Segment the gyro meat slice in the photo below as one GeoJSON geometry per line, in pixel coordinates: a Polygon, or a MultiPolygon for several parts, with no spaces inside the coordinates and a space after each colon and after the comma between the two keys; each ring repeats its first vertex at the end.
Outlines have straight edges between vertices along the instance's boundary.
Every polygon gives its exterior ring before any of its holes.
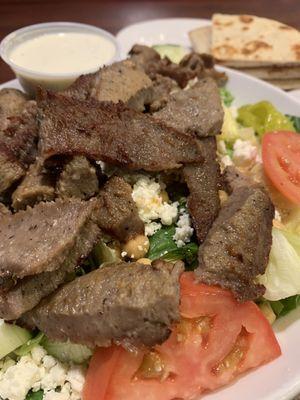
{"type": "Polygon", "coordinates": [[[40,136],[40,148],[41,156],[45,159],[60,155],[83,155],[90,159],[99,160],[135,170],[158,171],[177,168],[185,163],[200,162],[202,158],[193,135],[183,133],[171,128],[147,115],[128,108],[121,104],[100,102],[93,100],[83,101],[68,98],[58,94],[45,93],[39,104],[40,136]]]}
{"type": "Polygon", "coordinates": [[[80,235],[84,234],[88,225],[92,225],[96,224],[99,203],[96,199],[86,202],[75,199],[71,200],[57,200],[56,202],[40,203],[33,208],[30,207],[15,214],[1,216],[0,233],[0,279],[6,278],[18,279],[44,272],[57,270],[68,258],[73,251],[74,253],[74,248],[80,241],[80,235]]]}
{"type": "Polygon", "coordinates": [[[145,265],[137,263],[117,263],[110,264],[81,277],[62,287],[54,294],[26,316],[25,319],[28,323],[37,327],[52,339],[61,341],[70,340],[74,342],[89,345],[108,346],[113,342],[129,342],[133,344],[151,346],[166,340],[170,333],[170,328],[173,322],[179,320],[179,277],[183,269],[183,262],[178,262],[174,264],[159,260],[150,265],[145,265]]]}
{"type": "Polygon", "coordinates": [[[262,186],[241,177],[237,174],[237,182],[231,181],[230,185],[232,192],[213,224],[205,240],[199,249],[199,266],[195,273],[200,281],[212,285],[218,285],[231,290],[239,301],[255,300],[264,294],[265,288],[255,282],[256,276],[265,272],[272,241],[272,222],[274,215],[274,207],[266,191],[262,186]]]}
{"type": "Polygon", "coordinates": [[[169,95],[165,106],[159,111],[153,114],[154,118],[166,124],[167,126],[172,127],[182,132],[190,132],[195,133],[199,137],[213,136],[220,133],[222,127],[224,114],[218,88],[215,82],[212,78],[208,77],[200,80],[193,86],[189,89],[177,91],[169,95]]]}
{"type": "Polygon", "coordinates": [[[102,230],[116,238],[122,242],[126,242],[137,235],[144,235],[144,229],[145,229],[143,221],[139,218],[137,207],[132,197],[132,188],[122,177],[112,177],[104,186],[100,191],[99,196],[100,207],[101,209],[99,216],[99,225],[102,230]]]}
{"type": "Polygon", "coordinates": [[[0,253],[1,257],[0,266],[0,317],[6,319],[16,319],[24,313],[37,305],[42,298],[48,295],[67,279],[67,275],[73,272],[82,259],[86,258],[100,237],[100,229],[97,223],[97,219],[99,215],[99,202],[95,199],[85,202],[75,199],[70,200],[57,200],[56,202],[40,203],[33,208],[28,207],[25,211],[10,215],[4,215],[0,217],[0,253]]]}
{"type": "Polygon", "coordinates": [[[216,139],[213,137],[208,137],[198,141],[198,146],[200,146],[202,154],[204,155],[204,162],[200,164],[194,164],[188,165],[183,168],[183,176],[190,193],[187,201],[188,209],[192,219],[193,225],[195,229],[199,243],[203,242],[219,212],[220,206],[219,194],[221,173],[219,165],[216,158],[216,139]]]}

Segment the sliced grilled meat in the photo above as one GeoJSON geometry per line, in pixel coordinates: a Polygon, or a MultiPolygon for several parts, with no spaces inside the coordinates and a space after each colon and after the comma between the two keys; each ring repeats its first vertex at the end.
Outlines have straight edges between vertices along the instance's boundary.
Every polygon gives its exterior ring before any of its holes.
{"type": "Polygon", "coordinates": [[[96,79],[96,83],[90,95],[100,101],[111,101],[114,103],[121,101],[130,107],[140,111],[144,111],[144,105],[150,103],[152,98],[152,83],[149,77],[146,75],[142,69],[138,68],[136,64],[129,60],[125,60],[113,64],[100,70],[96,79]]]}
{"type": "Polygon", "coordinates": [[[14,117],[21,115],[25,105],[28,100],[28,96],[19,90],[11,88],[6,88],[1,90],[0,91],[0,131],[5,130],[9,124],[9,118],[13,116],[14,117]]]}
{"type": "Polygon", "coordinates": [[[97,176],[96,169],[85,157],[81,156],[75,156],[73,159],[66,163],[57,183],[56,191],[59,197],[66,198],[74,197],[82,199],[89,199],[97,193],[99,188],[99,184],[97,176]]]}
{"type": "Polygon", "coordinates": [[[132,189],[130,185],[123,180],[125,179],[118,177],[112,177],[104,186],[99,195],[100,207],[99,225],[101,229],[120,240],[122,242],[126,242],[133,237],[144,234],[144,222],[140,219],[136,205],[132,198],[132,189]]]}
{"type": "Polygon", "coordinates": [[[208,284],[217,285],[231,290],[239,301],[253,300],[259,298],[264,292],[264,286],[255,283],[255,277],[265,272],[272,240],[272,222],[274,215],[274,207],[268,195],[262,186],[248,181],[243,185],[243,179],[238,179],[237,184],[231,183],[232,193],[225,204],[221,209],[219,215],[213,224],[204,242],[199,249],[199,266],[196,272],[199,280],[208,284]]]}
{"type": "Polygon", "coordinates": [[[46,334],[49,338],[62,341],[69,339],[74,342],[90,345],[109,346],[112,341],[119,342],[123,340],[136,344],[142,344],[150,346],[163,342],[169,336],[171,324],[179,318],[179,277],[183,269],[182,261],[175,264],[155,260],[152,265],[144,265],[137,263],[126,264],[126,263],[111,264],[94,271],[77,279],[61,288],[57,292],[26,316],[26,320],[37,327],[46,334]]]}
{"type": "Polygon", "coordinates": [[[205,77],[210,76],[220,85],[224,85],[227,79],[225,74],[219,72],[214,69],[214,60],[210,55],[206,54],[190,53],[181,60],[179,64],[176,64],[172,62],[166,57],[162,59],[158,53],[152,48],[138,44],[133,46],[129,53],[130,55],[130,59],[134,62],[148,74],[152,78],[157,74],[169,77],[176,81],[181,88],[184,88],[191,79],[198,78],[200,79],[205,77]]]}
{"type": "Polygon", "coordinates": [[[200,137],[212,136],[220,133],[222,127],[224,114],[218,88],[215,82],[212,78],[205,78],[197,82],[191,89],[177,91],[168,97],[166,105],[159,111],[153,114],[154,118],[164,123],[168,126],[177,129],[182,132],[190,132],[195,133],[200,137]]]}
{"type": "Polygon", "coordinates": [[[88,202],[83,202],[76,199],[71,200],[57,200],[56,202],[40,203],[33,208],[28,207],[25,211],[19,211],[18,213],[1,217],[0,234],[0,279],[7,278],[20,279],[43,272],[57,270],[64,261],[68,258],[81,234],[84,233],[88,225],[95,224],[96,216],[99,212],[99,202],[95,199],[88,202]]]}
{"type": "Polygon", "coordinates": [[[24,175],[29,165],[34,162],[36,155],[36,148],[38,132],[38,129],[36,121],[36,103],[32,101],[26,102],[26,104],[21,115],[10,118],[9,124],[4,131],[0,132],[0,193],[4,192],[7,189],[24,175]]]}
{"type": "Polygon", "coordinates": [[[12,205],[15,210],[25,209],[28,205],[32,206],[41,201],[50,201],[54,199],[55,195],[54,180],[52,175],[44,169],[39,160],[30,166],[23,180],[17,188],[12,195],[12,205]]]}
{"type": "Polygon", "coordinates": [[[214,79],[219,86],[223,86],[227,81],[227,77],[225,73],[217,71],[214,67],[215,63],[214,59],[211,55],[203,53],[201,54],[195,52],[191,52],[183,57],[179,64],[182,68],[188,68],[193,71],[194,71],[197,78],[201,79],[205,77],[210,77],[214,79]]]}
{"type": "Polygon", "coordinates": [[[0,203],[0,218],[2,214],[3,215],[6,215],[11,214],[10,210],[2,203],[0,203]]]}
{"type": "Polygon", "coordinates": [[[159,171],[181,167],[182,163],[200,162],[202,158],[193,136],[179,132],[155,121],[152,117],[127,108],[123,104],[103,103],[92,100],[82,102],[75,99],[70,99],[61,95],[47,93],[39,104],[40,134],[40,146],[41,154],[45,159],[58,155],[83,155],[88,158],[102,161],[136,170],[159,171]]]}
{"type": "Polygon", "coordinates": [[[129,60],[122,60],[124,61],[114,63],[101,69],[94,74],[84,75],[78,78],[68,89],[64,91],[64,95],[82,100],[88,99],[92,97],[100,101],[110,101],[114,103],[121,101],[126,104],[131,108],[141,111],[143,111],[146,104],[150,104],[152,100],[153,86],[150,78],[136,64],[129,60]]]}
{"type": "Polygon", "coordinates": [[[159,111],[162,108],[166,105],[169,98],[169,94],[177,90],[180,90],[176,82],[173,80],[171,78],[159,75],[156,75],[153,79],[153,96],[152,101],[149,108],[151,112],[159,111]]]}
{"type": "Polygon", "coordinates": [[[9,320],[18,318],[25,312],[36,306],[42,298],[48,295],[60,285],[65,282],[69,274],[74,271],[76,267],[90,252],[99,239],[100,230],[97,224],[97,220],[99,213],[99,202],[95,199],[85,202],[76,199],[44,203],[39,203],[35,208],[28,208],[13,215],[1,216],[0,233],[0,252],[1,256],[0,269],[0,317],[9,320]]]}
{"type": "Polygon", "coordinates": [[[196,231],[197,237],[200,243],[202,243],[206,237],[212,225],[218,214],[220,207],[219,193],[220,183],[220,168],[216,158],[216,139],[213,137],[198,140],[198,145],[201,149],[201,152],[204,156],[204,164],[194,164],[188,165],[183,168],[183,175],[184,179],[187,184],[190,194],[187,203],[189,212],[192,218],[193,225],[196,231]]]}

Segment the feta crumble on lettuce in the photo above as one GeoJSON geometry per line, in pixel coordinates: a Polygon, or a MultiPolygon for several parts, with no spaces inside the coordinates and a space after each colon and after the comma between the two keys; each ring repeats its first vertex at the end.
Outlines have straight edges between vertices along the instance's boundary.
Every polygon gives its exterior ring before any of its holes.
{"type": "Polygon", "coordinates": [[[24,400],[28,392],[36,393],[41,390],[43,391],[43,400],[80,400],[85,378],[85,369],[81,366],[74,366],[61,363],[53,357],[47,354],[43,347],[36,345],[27,355],[22,356],[17,362],[8,357],[0,361],[0,396],[2,399],[15,400],[24,400]],[[60,391],[56,390],[60,387],[60,391]]]}

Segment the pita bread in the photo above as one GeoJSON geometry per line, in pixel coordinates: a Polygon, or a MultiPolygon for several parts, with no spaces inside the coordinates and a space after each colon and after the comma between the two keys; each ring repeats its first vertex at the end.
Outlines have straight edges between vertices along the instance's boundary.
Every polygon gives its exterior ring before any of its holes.
{"type": "Polygon", "coordinates": [[[300,32],[292,27],[270,19],[249,15],[236,15],[214,14],[212,20],[212,55],[220,62],[224,65],[239,67],[269,65],[274,63],[294,66],[295,65],[300,65],[300,32]]]}
{"type": "Polygon", "coordinates": [[[291,67],[287,67],[283,66],[281,67],[274,65],[275,66],[265,67],[242,68],[236,69],[245,73],[253,76],[257,78],[262,79],[268,80],[275,79],[287,80],[294,79],[300,79],[300,66],[291,67]]]}
{"type": "Polygon", "coordinates": [[[278,79],[274,79],[272,80],[266,80],[266,82],[270,83],[284,90],[291,90],[300,89],[300,79],[286,79],[282,80],[278,79]]]}
{"type": "Polygon", "coordinates": [[[205,26],[196,29],[189,32],[189,37],[192,44],[193,49],[197,52],[200,53],[205,53],[210,54],[211,52],[212,40],[212,27],[210,26],[205,26]]]}

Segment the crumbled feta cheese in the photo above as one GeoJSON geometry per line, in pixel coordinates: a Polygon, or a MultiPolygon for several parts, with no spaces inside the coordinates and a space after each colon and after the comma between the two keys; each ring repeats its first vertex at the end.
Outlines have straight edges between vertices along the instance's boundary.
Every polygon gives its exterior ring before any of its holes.
{"type": "Polygon", "coordinates": [[[85,379],[85,373],[84,368],[77,366],[69,366],[62,363],[46,353],[42,347],[38,345],[34,347],[30,353],[20,358],[19,362],[15,362],[8,357],[0,362],[0,398],[11,400],[24,400],[27,394],[31,390],[35,392],[41,389],[44,391],[43,400],[81,400],[81,394],[85,379]],[[59,387],[59,392],[54,391],[59,387]]]}
{"type": "Polygon", "coordinates": [[[40,380],[39,367],[28,357],[22,357],[18,363],[12,366],[10,366],[2,376],[0,380],[0,397],[4,399],[15,400],[24,400],[28,392],[36,382],[40,380]]]}
{"type": "Polygon", "coordinates": [[[153,236],[160,228],[161,230],[162,225],[160,223],[154,222],[149,222],[151,223],[145,224],[145,235],[148,236],[153,236]]]}
{"type": "Polygon", "coordinates": [[[275,214],[274,219],[277,221],[281,222],[281,215],[277,209],[275,209],[275,214]]]}
{"type": "Polygon", "coordinates": [[[67,374],[66,380],[71,384],[72,392],[78,393],[79,394],[82,392],[85,380],[85,376],[83,368],[79,366],[72,366],[69,370],[67,374]]]}
{"type": "Polygon", "coordinates": [[[256,158],[258,154],[258,150],[257,147],[247,140],[243,140],[237,139],[234,144],[233,147],[233,160],[236,165],[241,166],[249,163],[255,161],[256,158]]]}
{"type": "Polygon", "coordinates": [[[233,164],[232,160],[229,155],[224,155],[226,156],[221,157],[221,163],[224,168],[228,166],[234,165],[233,164]]]}
{"type": "Polygon", "coordinates": [[[55,392],[55,390],[52,390],[45,393],[44,392],[43,400],[69,400],[70,398],[70,394],[63,392],[55,392]]]}
{"type": "Polygon", "coordinates": [[[179,217],[173,238],[175,240],[177,247],[182,247],[187,243],[190,241],[192,235],[194,230],[191,226],[191,222],[190,217],[186,212],[179,217]]]}
{"type": "MultiPolygon", "coordinates": [[[[154,179],[147,176],[140,176],[136,183],[134,184],[133,189],[132,196],[137,206],[140,218],[147,224],[149,224],[153,221],[160,220],[163,225],[170,225],[177,219],[178,213],[178,204],[177,202],[170,204],[163,200],[162,191],[164,187],[154,179]]],[[[158,225],[152,225],[146,230],[146,234],[157,230],[158,225]]]]}

